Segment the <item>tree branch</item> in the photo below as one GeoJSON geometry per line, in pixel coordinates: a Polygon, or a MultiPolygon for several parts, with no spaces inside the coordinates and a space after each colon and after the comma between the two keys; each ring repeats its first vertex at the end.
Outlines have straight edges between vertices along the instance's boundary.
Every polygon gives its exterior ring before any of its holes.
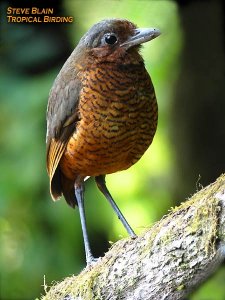
{"type": "Polygon", "coordinates": [[[52,287],[41,300],[60,300],[119,299],[141,299],[170,300],[182,299],[187,295],[211,274],[225,258],[225,175],[221,175],[216,182],[199,191],[188,200],[172,210],[169,214],[136,239],[129,238],[121,240],[114,244],[110,250],[92,266],[86,268],[77,276],[69,277],[52,287]]]}

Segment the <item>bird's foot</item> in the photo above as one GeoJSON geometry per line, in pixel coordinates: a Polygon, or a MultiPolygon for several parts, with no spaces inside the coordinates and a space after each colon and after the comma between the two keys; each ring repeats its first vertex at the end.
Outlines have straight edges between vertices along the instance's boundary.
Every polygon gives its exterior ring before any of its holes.
{"type": "Polygon", "coordinates": [[[96,258],[91,255],[90,255],[86,258],[87,266],[92,266],[98,262],[99,260],[99,258],[96,258]]]}
{"type": "Polygon", "coordinates": [[[129,236],[133,239],[136,239],[138,236],[134,233],[129,236]]]}

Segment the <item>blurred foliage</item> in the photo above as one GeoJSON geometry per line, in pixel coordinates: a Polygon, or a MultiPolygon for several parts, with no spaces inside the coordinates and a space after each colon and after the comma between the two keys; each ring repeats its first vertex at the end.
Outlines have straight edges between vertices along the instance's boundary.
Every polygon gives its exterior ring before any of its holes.
{"type": "MultiPolygon", "coordinates": [[[[182,33],[179,23],[179,17],[176,5],[173,1],[102,1],[80,1],[64,0],[61,8],[65,15],[73,15],[74,24],[61,24],[45,25],[13,24],[3,22],[1,30],[2,43],[0,50],[1,58],[0,81],[0,168],[0,231],[0,259],[1,266],[0,299],[5,300],[33,299],[43,293],[44,275],[46,276],[46,283],[50,285],[53,280],[57,281],[68,275],[78,273],[85,265],[83,244],[78,213],[67,206],[64,200],[54,203],[50,199],[45,163],[45,133],[46,129],[45,118],[48,94],[54,79],[68,54],[70,46],[74,47],[84,33],[96,22],[104,18],[114,17],[127,18],[142,27],[157,27],[163,32],[162,36],[143,46],[142,53],[156,89],[159,107],[159,125],[153,144],[140,161],[130,169],[107,177],[108,186],[119,206],[134,229],[138,233],[161,218],[173,204],[170,186],[173,179],[173,155],[168,135],[168,114],[174,87],[179,70],[179,54],[182,49],[182,33]]],[[[86,184],[86,203],[88,224],[93,250],[96,255],[103,255],[109,246],[109,240],[114,242],[126,234],[110,207],[95,186],[91,178],[86,184]]],[[[214,281],[210,281],[194,299],[207,299],[209,289],[217,289],[220,294],[219,287],[223,275],[221,270],[214,281]]],[[[7,3],[1,7],[1,12],[6,10],[7,3]]]]}

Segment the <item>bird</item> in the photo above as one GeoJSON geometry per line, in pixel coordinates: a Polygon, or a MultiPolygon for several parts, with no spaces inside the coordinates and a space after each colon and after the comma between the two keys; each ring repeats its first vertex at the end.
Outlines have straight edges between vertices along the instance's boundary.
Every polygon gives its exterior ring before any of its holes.
{"type": "Polygon", "coordinates": [[[47,168],[50,184],[50,193],[53,200],[57,200],[63,195],[67,203],[73,208],[78,206],[83,236],[87,266],[96,260],[92,253],[88,235],[84,203],[84,187],[86,179],[94,177],[98,188],[109,202],[128,233],[132,237],[136,237],[135,233],[126,220],[110,193],[106,185],[105,176],[129,168],[139,160],[151,144],[156,131],[158,118],[158,107],[153,83],[145,67],[144,61],[140,53],[141,45],[159,36],[161,30],[154,28],[139,28],[129,20],[116,18],[103,20],[93,25],[81,39],[63,66],[56,78],[50,91],[47,108],[47,131],[46,136],[47,168]]]}

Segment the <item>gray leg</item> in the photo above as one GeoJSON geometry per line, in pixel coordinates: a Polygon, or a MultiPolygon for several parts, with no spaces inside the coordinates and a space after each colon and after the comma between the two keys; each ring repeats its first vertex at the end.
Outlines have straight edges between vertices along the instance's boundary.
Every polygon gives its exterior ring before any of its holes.
{"type": "Polygon", "coordinates": [[[88,237],[86,222],[85,212],[84,205],[84,183],[76,183],[76,181],[74,186],[75,190],[75,194],[77,201],[80,217],[82,230],[84,242],[85,249],[86,259],[87,264],[89,264],[96,260],[95,259],[92,254],[88,237]]]}
{"type": "Polygon", "coordinates": [[[96,182],[98,187],[100,190],[104,195],[111,205],[113,209],[122,223],[128,233],[131,237],[136,237],[135,233],[134,232],[128,223],[117,205],[113,199],[111,195],[106,186],[105,180],[105,176],[101,175],[96,177],[95,178],[96,182]]]}

